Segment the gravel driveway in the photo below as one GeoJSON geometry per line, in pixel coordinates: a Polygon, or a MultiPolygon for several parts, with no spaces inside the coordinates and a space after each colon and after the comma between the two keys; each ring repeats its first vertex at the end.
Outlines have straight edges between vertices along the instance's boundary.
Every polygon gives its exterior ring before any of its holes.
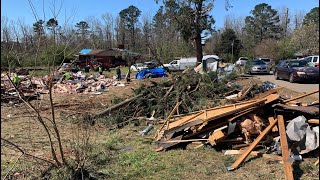
{"type": "MultiPolygon", "coordinates": [[[[291,83],[286,80],[275,80],[273,75],[254,75],[254,78],[256,78],[262,81],[269,81],[276,84],[280,86],[283,86],[294,91],[304,93],[308,93],[314,91],[319,90],[319,84],[314,84],[316,83],[310,84],[312,83],[291,83]]],[[[312,96],[317,97],[319,100],[319,93],[315,93],[317,94],[313,94],[312,96]]]]}

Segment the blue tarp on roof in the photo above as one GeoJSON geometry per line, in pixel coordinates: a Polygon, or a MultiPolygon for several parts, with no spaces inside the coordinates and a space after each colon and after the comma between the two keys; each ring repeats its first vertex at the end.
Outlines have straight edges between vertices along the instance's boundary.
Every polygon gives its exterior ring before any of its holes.
{"type": "Polygon", "coordinates": [[[91,49],[82,49],[79,53],[79,54],[84,55],[89,53],[93,50],[91,49]]]}

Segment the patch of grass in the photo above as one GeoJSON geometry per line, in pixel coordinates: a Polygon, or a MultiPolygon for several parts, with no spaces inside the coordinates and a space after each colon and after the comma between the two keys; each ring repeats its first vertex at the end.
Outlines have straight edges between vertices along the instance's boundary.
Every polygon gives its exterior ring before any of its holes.
{"type": "Polygon", "coordinates": [[[118,133],[112,133],[110,136],[110,137],[104,144],[105,147],[110,150],[118,150],[119,148],[119,146],[123,141],[119,135],[118,133]]]}
{"type": "Polygon", "coordinates": [[[138,178],[141,177],[153,175],[153,174],[165,169],[165,165],[161,163],[159,163],[160,157],[158,153],[147,150],[137,150],[135,151],[128,151],[120,154],[119,157],[119,165],[121,169],[127,169],[127,172],[123,175],[124,179],[138,178]]]}

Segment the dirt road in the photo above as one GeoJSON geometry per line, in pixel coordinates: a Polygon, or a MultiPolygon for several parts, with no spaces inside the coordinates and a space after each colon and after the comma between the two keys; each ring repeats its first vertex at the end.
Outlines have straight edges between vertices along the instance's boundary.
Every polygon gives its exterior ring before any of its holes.
{"type": "MultiPolygon", "coordinates": [[[[319,84],[303,83],[291,83],[285,80],[275,80],[273,75],[254,75],[254,77],[262,81],[269,81],[276,84],[280,86],[283,86],[294,91],[300,92],[303,93],[308,93],[314,91],[319,90],[319,84]]],[[[317,94],[313,94],[312,96],[319,98],[319,93],[315,93],[317,94]]]]}

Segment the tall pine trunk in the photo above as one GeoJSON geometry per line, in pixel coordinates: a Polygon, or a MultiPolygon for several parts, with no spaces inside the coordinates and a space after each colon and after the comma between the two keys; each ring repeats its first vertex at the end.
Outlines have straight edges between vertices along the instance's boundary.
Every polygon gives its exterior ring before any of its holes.
{"type": "Polygon", "coordinates": [[[197,62],[201,63],[202,61],[203,56],[202,51],[201,35],[199,31],[197,31],[196,34],[195,38],[194,41],[195,39],[196,50],[197,62]]]}

